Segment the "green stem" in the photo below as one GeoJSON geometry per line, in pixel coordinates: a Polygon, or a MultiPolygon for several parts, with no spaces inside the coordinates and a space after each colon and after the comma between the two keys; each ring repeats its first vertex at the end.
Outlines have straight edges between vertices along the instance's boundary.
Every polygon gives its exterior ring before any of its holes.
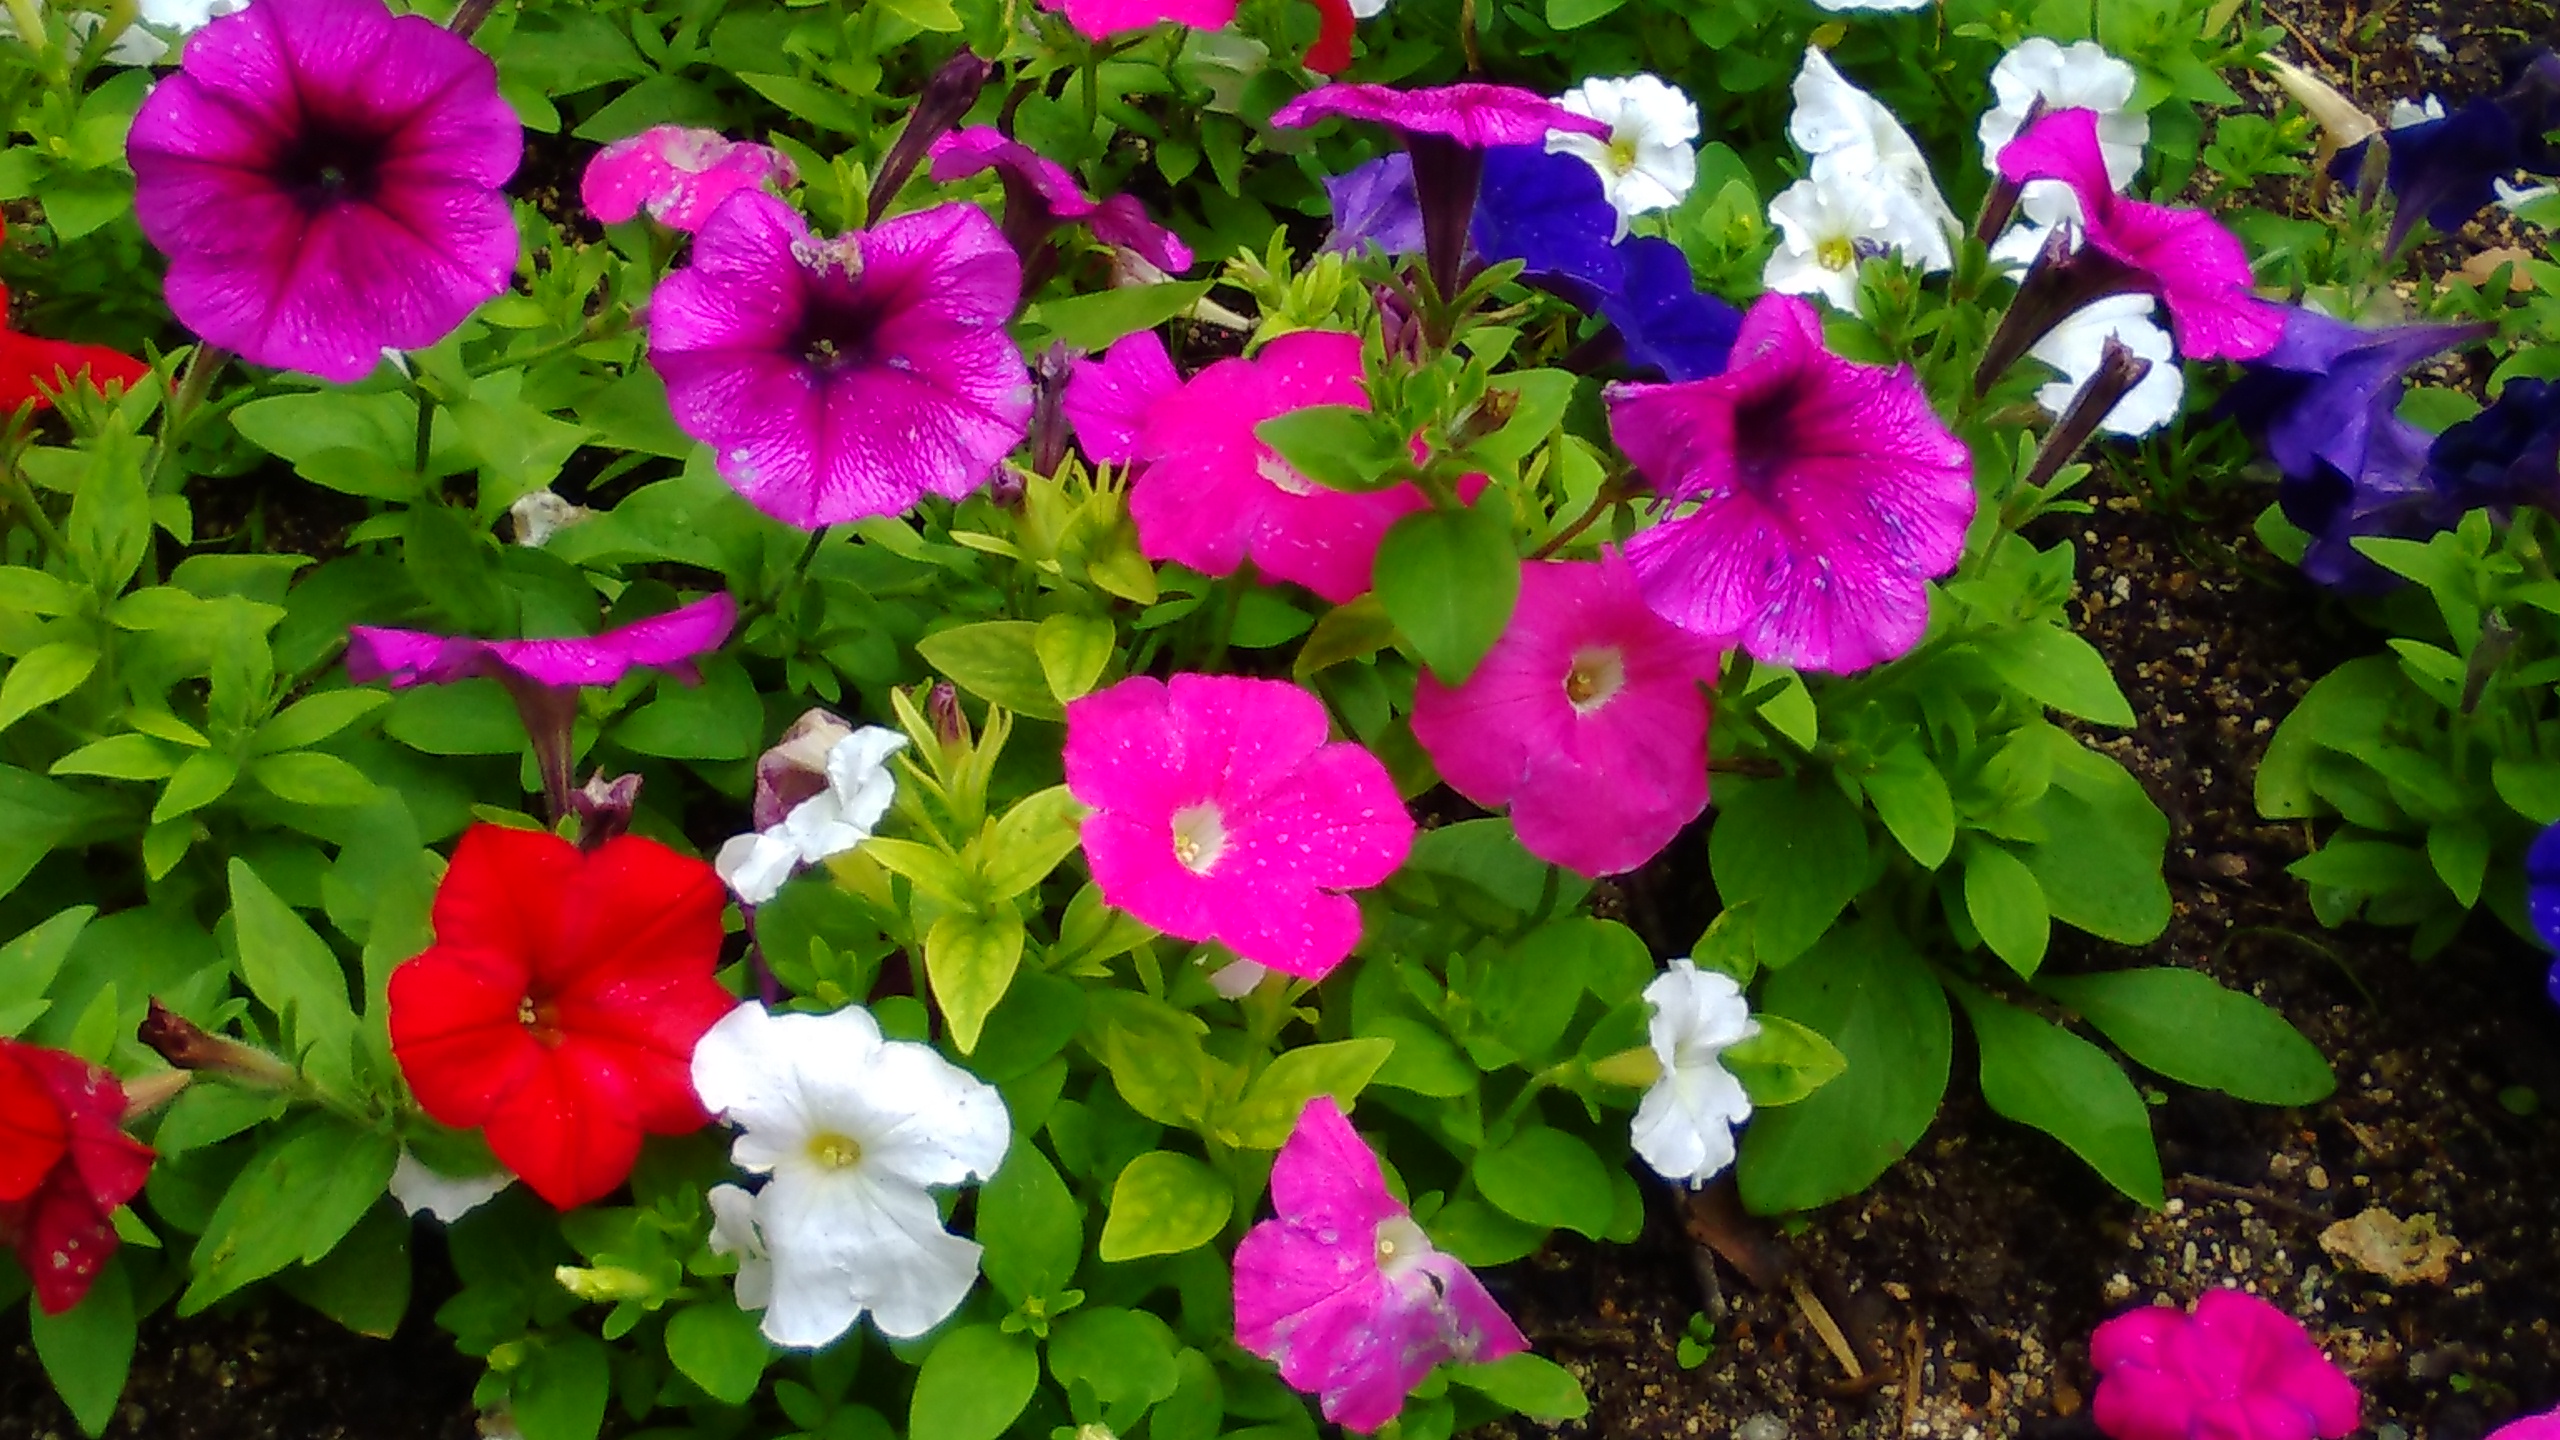
{"type": "Polygon", "coordinates": [[[159,476],[169,456],[173,454],[187,429],[205,406],[216,375],[230,361],[230,353],[218,347],[201,343],[189,357],[164,410],[159,441],[145,461],[144,477],[146,493],[159,494],[159,476]]]}
{"type": "Polygon", "coordinates": [[[1530,555],[1530,560],[1542,560],[1550,558],[1578,538],[1626,497],[1620,491],[1621,476],[1611,476],[1603,481],[1586,510],[1566,527],[1553,536],[1530,555]]]}
{"type": "Polygon", "coordinates": [[[0,0],[7,8],[18,36],[27,47],[40,55],[47,50],[49,43],[42,12],[35,0],[0,0]]]}
{"type": "Polygon", "coordinates": [[[425,386],[416,386],[414,390],[417,398],[418,414],[414,451],[414,468],[422,484],[428,480],[430,467],[436,402],[434,395],[425,386]]]}
{"type": "Polygon", "coordinates": [[[61,535],[43,509],[19,467],[18,454],[13,450],[7,458],[4,474],[7,497],[23,516],[28,527],[32,530],[49,553],[68,560],[70,552],[61,535]]]}
{"type": "Polygon", "coordinates": [[[605,323],[611,317],[609,312],[589,319],[577,330],[528,351],[513,352],[492,357],[466,369],[466,374],[475,379],[509,368],[528,368],[560,354],[619,333],[619,326],[605,323]]]}

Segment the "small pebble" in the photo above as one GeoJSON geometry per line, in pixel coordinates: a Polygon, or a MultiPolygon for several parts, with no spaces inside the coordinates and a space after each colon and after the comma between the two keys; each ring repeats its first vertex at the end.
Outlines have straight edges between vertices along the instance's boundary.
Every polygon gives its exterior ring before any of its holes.
{"type": "Polygon", "coordinates": [[[1789,1432],[1786,1423],[1777,1415],[1769,1413],[1760,1413],[1745,1419],[1735,1430],[1735,1440],[1787,1440],[1789,1432]]]}

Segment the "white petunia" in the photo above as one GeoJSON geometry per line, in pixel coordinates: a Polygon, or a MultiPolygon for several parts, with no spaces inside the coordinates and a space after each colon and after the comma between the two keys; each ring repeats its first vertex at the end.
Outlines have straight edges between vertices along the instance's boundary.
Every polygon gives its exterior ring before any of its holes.
{"type": "Polygon", "coordinates": [[[2527,206],[2560,192],[2560,188],[2548,183],[2517,185],[2505,178],[2495,178],[2492,182],[2496,205],[2512,214],[2527,206]]]}
{"type": "Polygon", "coordinates": [[[1642,1100],[1631,1128],[1635,1151],[1664,1177],[1696,1187],[1731,1165],[1736,1157],[1735,1128],[1748,1119],[1753,1107],[1741,1084],[1723,1065],[1721,1055],[1728,1048],[1760,1033],[1738,984],[1724,973],[1701,971],[1683,957],[1646,987],[1645,996],[1653,1007],[1648,1036],[1662,1072],[1642,1100]]]}
{"type": "Polygon", "coordinates": [[[920,1043],[886,1040],[869,1012],[854,1006],[825,1015],[771,1014],[752,1001],[723,1016],[698,1042],[692,1064],[694,1087],[705,1108],[742,1129],[730,1152],[737,1166],[769,1177],[747,1204],[737,1187],[714,1188],[715,1247],[741,1256],[737,1303],[764,1311],[762,1332],[777,1345],[806,1349],[826,1346],[868,1314],[893,1339],[920,1336],[951,1315],[976,1281],[981,1247],[944,1229],[931,1189],[983,1179],[999,1167],[1010,1143],[1009,1120],[999,1093],[920,1043]]]}
{"type": "MultiPolygon", "coordinates": [[[[2015,138],[2040,100],[2046,111],[2079,108],[2097,113],[2100,145],[2111,185],[2121,193],[2139,173],[2150,130],[2148,116],[2128,110],[2138,80],[2134,69],[2089,40],[2063,46],[2037,36],[2024,41],[1995,65],[1991,80],[1997,104],[1980,118],[1978,130],[1985,168],[1996,173],[1999,154],[2015,138]]],[[[2022,190],[2019,203],[2021,223],[2000,236],[1991,249],[1995,260],[2022,265],[2032,262],[2052,227],[2068,222],[2076,227],[2083,218],[2074,191],[2060,181],[2034,181],[2022,190]]]]}
{"type": "Polygon", "coordinates": [[[2099,370],[2106,340],[2112,335],[2137,357],[2153,362],[2150,370],[2101,422],[2101,430],[2126,437],[2147,434],[2177,418],[2184,396],[2183,376],[2170,334],[2151,319],[2155,303],[2149,295],[2131,294],[2103,298],[2069,315],[2029,349],[2030,355],[2062,372],[2066,378],[2039,388],[2037,402],[2058,419],[2099,370]]]}
{"type": "Polygon", "coordinates": [[[858,729],[833,744],[826,757],[827,788],[792,808],[781,821],[764,830],[733,837],[715,854],[714,869],[746,905],[769,902],[798,868],[850,851],[869,839],[895,798],[895,778],[887,761],[908,743],[903,733],[877,726],[858,729]]]}
{"type": "MultiPolygon", "coordinates": [[[[116,38],[103,57],[106,63],[127,66],[148,66],[167,58],[171,48],[163,33],[187,34],[203,27],[212,19],[244,9],[249,0],[141,0],[134,24],[129,24],[116,38]]],[[[105,17],[92,11],[74,11],[65,18],[71,34],[85,42],[105,17]]],[[[14,37],[18,34],[11,12],[0,7],[0,36],[14,37]]],[[[42,0],[35,0],[34,13],[42,15],[46,8],[42,0]]]]}
{"type": "Polygon", "coordinates": [[[1389,0],[1349,0],[1349,8],[1357,19],[1370,19],[1382,14],[1387,7],[1389,0]]]}
{"type": "Polygon", "coordinates": [[[1768,217],[1780,233],[1780,243],[1767,260],[1763,277],[1766,288],[1782,293],[1821,296],[1843,312],[1855,312],[1860,262],[1884,225],[1883,211],[1872,184],[1862,181],[1848,184],[1800,179],[1771,200],[1768,217]]]}
{"type": "Polygon", "coordinates": [[[489,1201],[513,1183],[516,1177],[504,1170],[473,1176],[454,1176],[432,1169],[403,1147],[388,1183],[388,1193],[412,1216],[429,1216],[449,1224],[489,1201]]]}
{"type": "Polygon", "coordinates": [[[2446,113],[2441,98],[2434,94],[2428,94],[2421,103],[2403,99],[2394,101],[2388,119],[2389,129],[2401,129],[2445,118],[2446,113]]]}
{"type": "Polygon", "coordinates": [[[1961,228],[1957,219],[1935,184],[1924,155],[1891,112],[1841,75],[1817,47],[1809,47],[1793,88],[1795,107],[1789,121],[1789,136],[1811,159],[1808,177],[1818,184],[1837,187],[1870,186],[1884,216],[1875,239],[1897,250],[1925,272],[1953,267],[1952,238],[1961,228]]]}
{"type": "Polygon", "coordinates": [[[1617,238],[1625,237],[1631,216],[1676,207],[1696,184],[1697,160],[1694,144],[1701,130],[1698,108],[1684,92],[1648,73],[1619,79],[1592,79],[1559,97],[1563,108],[1609,125],[1611,134],[1605,138],[1552,130],[1545,139],[1547,152],[1571,154],[1591,165],[1601,178],[1605,197],[1618,213],[1617,238]]]}

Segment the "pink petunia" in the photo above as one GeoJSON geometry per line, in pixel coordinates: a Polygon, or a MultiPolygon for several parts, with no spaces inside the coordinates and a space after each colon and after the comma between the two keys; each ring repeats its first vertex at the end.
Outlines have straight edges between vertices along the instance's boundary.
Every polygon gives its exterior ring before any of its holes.
{"type": "Polygon", "coordinates": [[[1508,805],[1520,842],[1534,855],[1589,877],[1634,871],[1662,850],[1707,804],[1708,703],[1699,686],[1713,683],[1722,657],[1717,647],[1669,623],[1648,608],[1627,561],[1612,551],[1596,562],[1527,562],[1511,624],[1464,685],[1451,689],[1426,673],[1417,681],[1412,730],[1449,785],[1480,806],[1508,805]]]}
{"type": "Polygon", "coordinates": [[[1406,1397],[1437,1363],[1485,1363],[1527,1350],[1528,1341],[1466,1266],[1438,1250],[1386,1187],[1378,1161],[1329,1095],[1310,1100],[1272,1166],[1271,1193],[1277,1217],[1255,1225],[1235,1251],[1233,1276],[1236,1335],[1242,1347],[1277,1364],[1284,1381],[1320,1398],[1325,1419],[1350,1430],[1375,1431],[1397,1416],[1406,1397]]]}
{"type": "Polygon", "coordinates": [[[521,160],[522,131],[487,55],[423,16],[393,16],[379,0],[262,0],[241,12],[213,20],[188,40],[181,69],[161,80],[135,116],[127,144],[139,227],[171,259],[164,292],[175,317],[195,333],[252,361],[348,383],[372,373],[385,350],[431,347],[511,282],[518,236],[504,186],[521,160]]]}
{"type": "Polygon", "coordinates": [[[1938,420],[1911,371],[1849,362],[1825,349],[1818,313],[1799,297],[1771,293],[1756,303],[1742,323],[1728,371],[1710,379],[1668,384],[1613,384],[1606,392],[1613,438],[1676,513],[1627,543],[1627,555],[1654,610],[1696,635],[1736,644],[1761,662],[1843,673],[1894,658],[1915,646],[1928,624],[1927,580],[1955,567],[1976,503],[1967,448],[1938,420]]]}
{"type": "Polygon", "coordinates": [[[2070,109],[2047,113],[2001,150],[1998,162],[2003,178],[2017,185],[2047,179],[2068,185],[2079,200],[2085,237],[2097,256],[2076,263],[2113,270],[2086,298],[2134,290],[2158,296],[2167,307],[2181,354],[2192,359],[2252,359],[2269,353],[2284,335],[2284,312],[2254,297],[2247,251],[2235,236],[2204,212],[2156,205],[2117,194],[2109,178],[2094,110],[2070,109]]]}
{"type": "Polygon", "coordinates": [[[1234,20],[1239,0],[1040,0],[1043,9],[1063,11],[1072,27],[1087,38],[1104,39],[1168,22],[1206,30],[1222,29],[1234,20]]]}
{"type": "Polygon", "coordinates": [[[2360,1398],[2354,1383],[2323,1355],[2298,1322],[2263,1298],[2222,1288],[2202,1295],[2191,1313],[2157,1305],[2126,1312],[2102,1324],[2091,1338],[2091,1363],[2099,1378],[2092,1419],[2113,1440],[2340,1440],[2359,1426],[2360,1398]]]}
{"type": "Polygon", "coordinates": [[[1377,548],[1391,525],[1430,502],[1410,484],[1362,494],[1330,490],[1300,475],[1254,433],[1256,425],[1274,416],[1316,405],[1367,407],[1359,337],[1332,331],[1300,331],[1270,341],[1254,358],[1220,360],[1169,394],[1157,388],[1171,369],[1160,339],[1131,337],[1108,353],[1084,392],[1088,401],[1131,402],[1118,420],[1103,418],[1110,406],[1087,409],[1101,444],[1145,464],[1130,493],[1130,509],[1143,552],[1150,559],[1173,560],[1210,575],[1230,575],[1249,559],[1265,575],[1303,585],[1338,605],[1368,592],[1377,548]],[[1113,428],[1152,392],[1134,432],[1113,428]]]}
{"type": "Polygon", "coordinates": [[[1320,979],[1348,956],[1361,934],[1358,907],[1343,891],[1379,884],[1399,867],[1409,851],[1415,828],[1383,764],[1356,743],[1328,743],[1328,716],[1317,697],[1285,681],[1181,673],[1167,682],[1136,676],[1067,706],[1064,772],[1071,795],[1093,809],[1082,824],[1082,843],[1103,900],[1161,931],[1187,940],[1220,942],[1243,958],[1308,979],[1320,979]]]}
{"type": "Polygon", "coordinates": [[[607,225],[627,222],[644,210],[654,219],[686,234],[698,231],[721,202],[736,191],[772,185],[786,189],[798,181],[796,168],[788,156],[772,147],[728,140],[717,132],[675,125],[659,125],[607,145],[590,160],[582,176],[581,198],[589,213],[607,225]]]}
{"type": "Polygon", "coordinates": [[[1021,263],[984,212],[952,203],[886,220],[872,229],[820,241],[791,207],[761,191],[745,190],[724,201],[694,238],[691,263],[668,277],[650,299],[650,361],[664,378],[677,426],[715,449],[719,473],[738,493],[769,515],[804,529],[906,511],[927,493],[958,500],[983,485],[1028,430],[1033,398],[1028,367],[1006,329],[1021,292],[1021,263]]]}
{"type": "Polygon", "coordinates": [[[1609,126],[1519,87],[1477,82],[1410,89],[1371,83],[1335,82],[1300,95],[1273,113],[1271,124],[1280,129],[1304,128],[1330,116],[1385,125],[1404,136],[1436,136],[1475,150],[1496,146],[1543,144],[1551,130],[1607,138],[1609,126]]]}
{"type": "Polygon", "coordinates": [[[2560,1409],[2544,1414],[2521,1417],[2491,1432],[2487,1440],[2560,1440],[2560,1409]]]}
{"type": "Polygon", "coordinates": [[[1098,202],[1085,196],[1070,171],[990,126],[975,126],[943,136],[931,146],[931,178],[938,183],[949,183],[994,169],[1006,194],[1005,233],[1018,252],[1026,255],[1046,242],[1050,232],[1062,225],[1081,224],[1102,244],[1130,250],[1168,274],[1186,271],[1195,259],[1189,247],[1168,229],[1154,222],[1136,197],[1122,193],[1098,202]]]}
{"type": "Polygon", "coordinates": [[[1114,341],[1099,360],[1077,360],[1065,385],[1062,409],[1086,455],[1098,463],[1125,466],[1140,458],[1146,417],[1157,402],[1181,389],[1182,383],[1161,337],[1154,331],[1138,331],[1114,341]]]}

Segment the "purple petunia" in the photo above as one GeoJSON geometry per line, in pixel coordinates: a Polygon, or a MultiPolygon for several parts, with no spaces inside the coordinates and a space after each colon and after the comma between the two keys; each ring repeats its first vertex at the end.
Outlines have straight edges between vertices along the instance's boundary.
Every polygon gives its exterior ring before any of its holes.
{"type": "MultiPolygon", "coordinates": [[[[2540,834],[2528,851],[2526,862],[2529,913],[2536,930],[2548,947],[2560,951],[2560,824],[2553,824],[2540,834]]],[[[2560,1003],[2560,960],[2554,960],[2546,986],[2555,1005],[2560,1003]]]]}
{"type": "Polygon", "coordinates": [[[1142,203],[1130,194],[1116,194],[1098,202],[1085,196],[1069,170],[990,126],[975,126],[943,136],[930,149],[932,180],[946,184],[994,169],[1006,194],[1005,236],[1027,260],[1060,225],[1081,224],[1101,243],[1133,251],[1159,269],[1177,275],[1193,264],[1193,252],[1174,233],[1150,219],[1142,203]]]}
{"type": "Polygon", "coordinates": [[[1005,328],[1020,296],[1022,266],[991,220],[974,206],[951,204],[893,218],[867,230],[820,241],[791,207],[762,192],[742,191],[723,203],[694,239],[691,262],[661,283],[649,307],[650,361],[665,379],[674,419],[687,434],[714,447],[721,476],[743,497],[777,519],[805,528],[904,512],[926,494],[961,499],[982,484],[1027,432],[1033,401],[1029,370],[1005,328]]]}
{"type": "Polygon", "coordinates": [[[2488,407],[2447,429],[2431,446],[2426,461],[2431,480],[2453,508],[2461,510],[2491,506],[2506,508],[2525,503],[2560,514],[2560,382],[2528,376],[2511,377],[2488,407]]]}
{"type": "Polygon", "coordinates": [[[2223,404],[2288,476],[2308,475],[2322,459],[2350,473],[2360,467],[2372,426],[2396,411],[2409,369],[2444,350],[2494,333],[2494,325],[2419,325],[2366,329],[2300,307],[2285,307],[2283,336],[2269,352],[2246,365],[2246,376],[2232,387],[2223,404]]]}
{"type": "Polygon", "coordinates": [[[1360,165],[1344,175],[1326,177],[1325,183],[1334,224],[1322,249],[1356,253],[1372,245],[1391,256],[1420,253],[1424,247],[1421,210],[1414,186],[1411,156],[1399,151],[1360,165]]]}
{"type": "MultiPolygon", "coordinates": [[[[2388,149],[2386,179],[2397,203],[2386,245],[2395,254],[2422,216],[2439,232],[2453,235],[2496,198],[2498,184],[2520,171],[2540,175],[2560,174],[2560,151],[2546,137],[2560,126],[2560,56],[2544,48],[2510,63],[2506,87],[2497,95],[2472,99],[2453,112],[2389,130],[2383,138],[2388,149]]],[[[2343,150],[2332,163],[2332,176],[2352,185],[2360,172],[2370,140],[2343,150]]]]}
{"type": "Polygon", "coordinates": [[[165,296],[178,319],[197,334],[252,361],[348,383],[371,373],[385,350],[431,347],[509,283],[517,256],[517,231],[503,186],[520,161],[523,133],[487,55],[422,16],[394,16],[377,0],[261,0],[244,11],[215,20],[189,40],[181,70],[163,79],[135,117],[128,142],[139,226],[170,259],[165,296]]]}

